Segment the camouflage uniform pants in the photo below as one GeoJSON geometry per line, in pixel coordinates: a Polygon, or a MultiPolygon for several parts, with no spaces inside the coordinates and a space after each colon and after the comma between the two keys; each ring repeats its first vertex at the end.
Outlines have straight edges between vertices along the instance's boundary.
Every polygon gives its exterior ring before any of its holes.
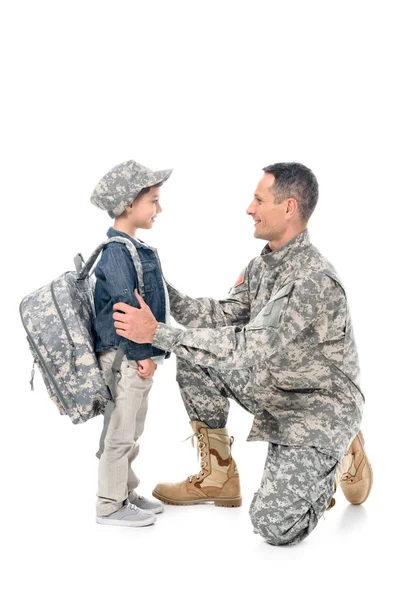
{"type": "MultiPolygon", "coordinates": [[[[253,497],[249,511],[254,530],[266,539],[271,545],[293,545],[303,540],[316,526],[319,519],[324,513],[334,493],[335,473],[338,464],[337,460],[314,447],[290,446],[269,443],[269,447],[260,487],[253,497]]],[[[177,356],[177,379],[186,409],[191,420],[205,422],[210,428],[222,428],[226,426],[229,408],[229,398],[233,399],[249,412],[254,414],[257,400],[252,396],[252,388],[248,371],[240,370],[222,372],[192,364],[177,356]]]]}

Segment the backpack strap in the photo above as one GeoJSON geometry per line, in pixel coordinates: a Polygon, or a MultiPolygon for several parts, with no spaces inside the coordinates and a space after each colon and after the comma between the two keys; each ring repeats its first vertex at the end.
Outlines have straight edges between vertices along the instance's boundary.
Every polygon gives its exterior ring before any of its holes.
{"type": "MultiPolygon", "coordinates": [[[[85,279],[90,277],[92,269],[97,259],[104,247],[113,242],[118,242],[123,244],[127,247],[133,262],[137,274],[139,293],[144,299],[143,267],[136,248],[134,244],[129,240],[121,236],[115,236],[102,243],[93,251],[88,260],[83,266],[84,261],[82,255],[78,254],[74,260],[79,280],[85,279]]],[[[119,344],[111,369],[103,373],[112,398],[108,400],[104,410],[104,422],[99,444],[99,449],[96,455],[99,460],[104,450],[105,439],[109,424],[112,412],[115,406],[116,392],[116,388],[121,366],[125,353],[125,340],[122,340],[119,344]]]]}
{"type": "Polygon", "coordinates": [[[122,340],[119,345],[110,371],[105,371],[104,373],[107,385],[111,394],[111,399],[109,399],[105,407],[104,414],[104,420],[103,429],[101,434],[98,452],[96,454],[97,458],[100,458],[104,450],[105,439],[110,421],[112,411],[115,407],[116,391],[117,382],[123,358],[124,358],[124,343],[122,340]]]}
{"type": "Polygon", "coordinates": [[[75,256],[74,260],[75,268],[78,274],[79,273],[80,273],[83,268],[83,266],[84,262],[85,262],[81,253],[79,253],[75,256]]]}
{"type": "Polygon", "coordinates": [[[114,242],[118,242],[124,244],[127,248],[131,256],[137,274],[139,291],[140,295],[144,298],[143,267],[136,248],[134,244],[129,240],[121,236],[115,236],[102,243],[96,248],[82,268],[78,272],[78,269],[81,265],[79,257],[82,258],[82,255],[77,255],[75,263],[77,268],[79,280],[88,278],[91,274],[91,271],[100,253],[107,244],[114,242]]]}

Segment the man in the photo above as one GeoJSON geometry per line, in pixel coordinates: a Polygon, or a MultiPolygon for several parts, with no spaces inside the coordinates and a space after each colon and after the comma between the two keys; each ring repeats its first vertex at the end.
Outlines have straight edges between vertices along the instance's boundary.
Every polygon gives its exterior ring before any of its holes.
{"type": "Polygon", "coordinates": [[[183,330],[157,322],[144,301],[138,295],[141,310],[117,303],[114,315],[117,334],[137,342],[148,343],[177,355],[177,380],[199,446],[200,472],[177,484],[158,484],[153,493],[156,498],[170,504],[191,504],[210,500],[221,506],[239,506],[241,502],[239,476],[231,452],[232,441],[225,426],[231,397],[255,416],[248,440],[269,440],[269,448],[261,484],[251,503],[250,514],[254,530],[275,546],[299,543],[313,530],[324,511],[334,504],[333,496],[338,480],[349,502],[359,504],[366,500],[372,486],[372,471],[364,450],[364,440],[359,432],[364,401],[359,385],[358,359],[345,291],[333,267],[310,242],[307,226],[318,200],[318,184],[312,171],[299,163],[280,163],[266,167],[246,213],[254,219],[255,237],[269,242],[242,272],[226,300],[219,301],[208,298],[192,299],[169,285],[171,312],[176,320],[188,328],[183,330]]]}

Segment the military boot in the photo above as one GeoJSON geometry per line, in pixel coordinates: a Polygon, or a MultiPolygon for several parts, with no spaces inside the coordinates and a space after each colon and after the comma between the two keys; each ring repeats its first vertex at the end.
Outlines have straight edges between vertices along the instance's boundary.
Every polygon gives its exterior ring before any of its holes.
{"type": "Polygon", "coordinates": [[[200,462],[200,472],[196,475],[192,475],[180,483],[158,483],[153,491],[153,496],[167,504],[182,505],[188,505],[213,501],[216,506],[231,507],[240,507],[242,502],[239,476],[235,462],[231,455],[231,447],[233,440],[229,436],[226,428],[214,429],[209,428],[206,424],[200,421],[190,422],[194,432],[192,439],[197,438],[197,449],[200,462]]]}
{"type": "Polygon", "coordinates": [[[353,440],[348,450],[344,456],[337,470],[337,479],[346,498],[351,504],[361,504],[366,500],[370,492],[373,481],[373,475],[371,466],[364,449],[364,439],[361,430],[353,440]]]}

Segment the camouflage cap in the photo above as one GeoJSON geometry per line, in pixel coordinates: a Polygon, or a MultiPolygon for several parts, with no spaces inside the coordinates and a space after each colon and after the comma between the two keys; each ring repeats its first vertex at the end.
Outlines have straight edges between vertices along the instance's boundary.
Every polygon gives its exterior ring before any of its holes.
{"type": "Polygon", "coordinates": [[[115,218],[122,214],[126,207],[135,199],[142,189],[153,186],[167,180],[172,172],[172,170],[153,171],[147,168],[133,160],[130,160],[119,164],[106,173],[96,186],[91,198],[92,203],[102,209],[107,211],[110,216],[115,218]]]}

